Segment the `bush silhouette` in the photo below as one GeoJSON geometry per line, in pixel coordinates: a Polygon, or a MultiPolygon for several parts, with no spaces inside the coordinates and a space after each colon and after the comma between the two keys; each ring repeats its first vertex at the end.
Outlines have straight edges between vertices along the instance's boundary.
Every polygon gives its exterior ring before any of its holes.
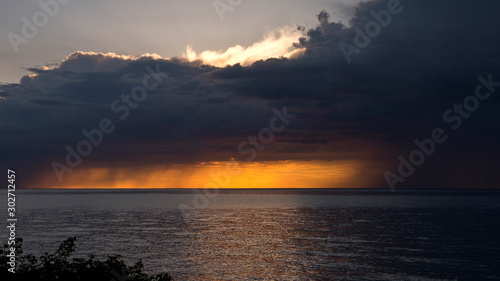
{"type": "Polygon", "coordinates": [[[108,255],[105,261],[96,260],[94,255],[90,255],[88,259],[80,258],[69,259],[71,255],[75,250],[76,237],[70,237],[63,242],[54,254],[45,253],[38,258],[31,254],[27,255],[23,255],[22,244],[22,238],[16,238],[15,243],[16,264],[14,273],[7,271],[10,267],[8,254],[10,253],[9,246],[5,243],[2,250],[2,254],[0,258],[0,280],[27,281],[115,281],[172,281],[171,276],[167,273],[150,276],[142,272],[143,268],[142,260],[137,261],[133,266],[127,266],[119,255],[108,255]]]}

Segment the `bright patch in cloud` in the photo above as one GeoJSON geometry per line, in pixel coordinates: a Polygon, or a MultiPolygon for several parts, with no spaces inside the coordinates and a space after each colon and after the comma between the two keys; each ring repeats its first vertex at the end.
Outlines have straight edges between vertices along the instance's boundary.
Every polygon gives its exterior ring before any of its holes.
{"type": "Polygon", "coordinates": [[[237,45],[229,48],[225,51],[205,51],[197,55],[190,44],[186,48],[186,53],[182,56],[189,61],[200,61],[204,64],[220,67],[224,67],[230,65],[240,64],[246,66],[251,64],[259,60],[265,60],[271,58],[279,58],[283,57],[288,58],[298,56],[303,53],[304,49],[297,49],[293,47],[293,43],[297,42],[299,38],[303,35],[301,31],[295,28],[286,27],[268,32],[263,39],[248,47],[237,45]]]}

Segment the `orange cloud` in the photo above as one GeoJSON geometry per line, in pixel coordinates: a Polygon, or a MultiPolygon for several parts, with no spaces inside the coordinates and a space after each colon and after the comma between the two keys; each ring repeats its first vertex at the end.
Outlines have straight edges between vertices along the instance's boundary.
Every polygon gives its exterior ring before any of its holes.
{"type": "Polygon", "coordinates": [[[339,161],[335,162],[329,161],[315,160],[313,161],[285,161],[247,162],[235,164],[231,162],[205,162],[194,165],[183,164],[145,169],[120,168],[116,169],[104,168],[77,169],[66,177],[61,188],[206,188],[299,188],[334,188],[353,187],[352,183],[355,179],[361,166],[360,162],[350,161],[339,161]]]}

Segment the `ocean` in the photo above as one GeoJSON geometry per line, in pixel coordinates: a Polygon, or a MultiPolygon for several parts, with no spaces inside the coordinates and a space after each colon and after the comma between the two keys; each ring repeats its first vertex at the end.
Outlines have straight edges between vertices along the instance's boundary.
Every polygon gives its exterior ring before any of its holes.
{"type": "MultiPolygon", "coordinates": [[[[130,265],[139,259],[143,261],[146,272],[152,274],[167,272],[176,280],[500,280],[500,191],[488,190],[398,190],[394,193],[384,190],[225,190],[209,196],[196,197],[191,190],[58,190],[31,189],[16,191],[16,235],[24,239],[23,252],[39,255],[45,252],[55,252],[62,241],[71,236],[77,237],[76,257],[86,257],[91,253],[104,260],[106,255],[119,254],[130,265]]],[[[2,244],[6,242],[9,233],[4,231],[2,244]]]]}

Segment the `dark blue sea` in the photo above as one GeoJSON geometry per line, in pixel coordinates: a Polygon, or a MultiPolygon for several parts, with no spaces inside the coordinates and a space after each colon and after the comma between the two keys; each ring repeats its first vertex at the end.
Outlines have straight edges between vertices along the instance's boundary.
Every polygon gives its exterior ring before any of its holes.
{"type": "MultiPolygon", "coordinates": [[[[393,193],[388,190],[222,190],[217,194],[195,195],[192,190],[18,190],[16,194],[17,202],[17,236],[24,239],[24,252],[39,255],[45,252],[55,252],[62,241],[71,236],[77,237],[77,258],[93,254],[105,259],[107,254],[120,254],[130,265],[141,258],[147,273],[169,272],[175,280],[500,280],[500,191],[484,190],[398,190],[393,193]]],[[[8,232],[4,231],[2,244],[7,241],[8,232]]]]}

